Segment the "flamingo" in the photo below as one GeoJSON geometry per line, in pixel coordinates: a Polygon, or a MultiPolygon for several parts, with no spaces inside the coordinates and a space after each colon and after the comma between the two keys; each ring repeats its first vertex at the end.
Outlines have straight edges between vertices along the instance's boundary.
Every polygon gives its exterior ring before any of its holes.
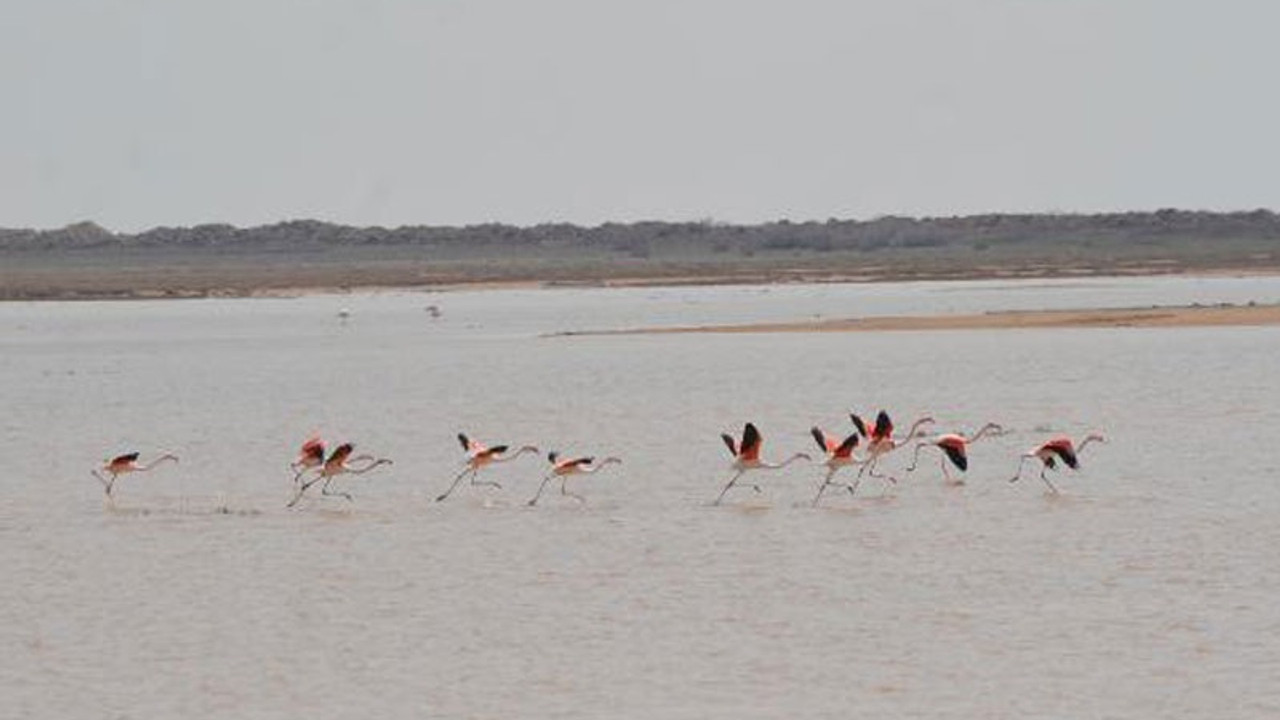
{"type": "MultiPolygon", "coordinates": [[[[763,461],[759,457],[762,442],[762,438],[755,425],[749,422],[745,426],[740,443],[735,443],[735,439],[727,433],[722,433],[721,437],[734,457],[731,467],[735,472],[713,504],[718,506],[729,489],[734,486],[740,477],[747,472],[759,470],[775,470],[783,468],[797,460],[811,460],[810,456],[804,453],[796,453],[781,463],[773,464],[763,461]]],[[[759,493],[759,485],[751,485],[759,493]]]]}
{"type": "Polygon", "coordinates": [[[296,486],[302,476],[307,470],[321,466],[325,458],[326,443],[316,434],[312,434],[302,445],[297,459],[289,465],[291,469],[296,471],[293,481],[296,486]]]}
{"type": "Polygon", "coordinates": [[[585,502],[585,498],[573,493],[568,492],[566,488],[567,480],[570,475],[593,474],[610,464],[621,464],[621,460],[616,457],[606,457],[597,464],[594,457],[584,457],[561,459],[558,452],[554,451],[548,454],[548,460],[552,465],[552,469],[544,478],[535,496],[527,502],[528,506],[534,506],[540,497],[547,483],[555,477],[561,477],[561,494],[574,498],[580,502],[585,502]]]}
{"type": "Polygon", "coordinates": [[[137,452],[122,454],[105,461],[101,468],[91,470],[91,474],[102,483],[106,496],[111,499],[114,483],[119,476],[124,474],[149,471],[164,461],[170,461],[178,462],[178,456],[166,452],[145,465],[138,465],[138,460],[141,455],[137,452]],[[98,472],[99,469],[108,475],[109,479],[98,472]]]}
{"type": "MultiPolygon", "coordinates": [[[[855,432],[841,441],[815,426],[811,428],[811,433],[818,445],[827,456],[823,463],[827,468],[827,472],[811,505],[816,507],[820,499],[828,487],[833,484],[832,478],[841,468],[858,463],[863,462],[854,457],[853,453],[860,440],[859,433],[855,432]]],[[[850,485],[845,485],[846,489],[851,489],[850,485]]]]}
{"type": "Polygon", "coordinates": [[[437,502],[445,500],[454,490],[465,476],[471,474],[471,485],[488,485],[497,488],[502,487],[497,482],[478,482],[476,478],[479,470],[488,465],[506,462],[513,460],[526,453],[539,453],[535,446],[527,445],[508,455],[503,455],[510,447],[506,445],[488,447],[478,442],[471,440],[463,433],[459,433],[457,437],[467,455],[464,469],[456,476],[448,490],[436,498],[437,502]]]}
{"type": "Polygon", "coordinates": [[[361,475],[383,464],[393,464],[390,459],[380,458],[365,454],[353,457],[354,444],[348,442],[337,446],[319,468],[314,468],[317,477],[300,484],[294,497],[286,506],[293,507],[310,487],[322,480],[321,495],[345,497],[349,501],[354,500],[348,492],[329,492],[330,485],[335,477],[345,474],[361,475]],[[347,464],[361,461],[369,461],[364,467],[354,468],[347,464]]]}
{"type": "Polygon", "coordinates": [[[948,472],[947,465],[948,458],[961,472],[966,471],[968,466],[967,453],[967,446],[977,441],[990,433],[994,434],[1003,433],[1003,428],[997,423],[987,423],[976,433],[970,437],[966,437],[960,434],[943,434],[934,440],[924,441],[917,444],[911,465],[906,469],[908,473],[914,472],[918,464],[921,450],[930,447],[936,447],[943,452],[940,462],[946,484],[964,485],[963,479],[953,479],[948,472]]]}
{"type": "Polygon", "coordinates": [[[1089,443],[1094,441],[1106,443],[1106,438],[1100,434],[1094,433],[1084,438],[1080,445],[1074,445],[1070,438],[1063,436],[1049,440],[1021,455],[1017,473],[1008,482],[1012,483],[1019,480],[1026,460],[1034,458],[1040,460],[1042,464],[1040,477],[1053,493],[1057,494],[1058,490],[1049,480],[1045,474],[1048,469],[1056,469],[1056,464],[1059,459],[1068,467],[1074,470],[1079,468],[1079,462],[1078,457],[1089,443]]]}
{"type": "Polygon", "coordinates": [[[898,439],[893,437],[894,426],[886,410],[880,410],[877,416],[875,425],[869,433],[863,420],[856,414],[850,414],[851,420],[862,436],[868,440],[866,459],[850,491],[856,490],[864,474],[896,484],[897,479],[890,475],[876,473],[875,468],[880,458],[888,454],[917,437],[923,436],[925,432],[920,431],[921,426],[934,423],[934,418],[927,416],[915,420],[905,438],[898,439]]]}

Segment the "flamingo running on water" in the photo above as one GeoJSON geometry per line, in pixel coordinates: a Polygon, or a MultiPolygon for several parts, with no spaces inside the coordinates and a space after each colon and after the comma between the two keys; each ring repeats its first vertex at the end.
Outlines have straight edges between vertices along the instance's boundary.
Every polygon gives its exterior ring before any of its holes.
{"type": "Polygon", "coordinates": [[[997,423],[987,423],[976,433],[970,437],[959,434],[950,433],[939,436],[935,439],[917,443],[911,465],[905,470],[909,473],[914,472],[918,464],[921,450],[930,447],[935,447],[942,451],[940,462],[945,482],[954,485],[964,485],[964,479],[952,479],[947,468],[948,460],[963,473],[968,469],[967,446],[990,434],[998,434],[1003,432],[1003,428],[997,423]]]}
{"type": "Polygon", "coordinates": [[[856,490],[864,474],[895,484],[898,479],[890,475],[876,473],[875,468],[881,458],[918,437],[927,434],[919,429],[923,426],[934,423],[934,418],[927,416],[916,419],[906,436],[900,439],[893,437],[894,426],[885,409],[878,412],[875,426],[868,432],[866,425],[858,415],[850,413],[851,420],[862,436],[868,440],[865,462],[852,486],[851,493],[856,490]]]}
{"type": "Polygon", "coordinates": [[[538,453],[536,446],[527,445],[508,455],[503,455],[510,447],[506,445],[500,445],[489,447],[470,439],[464,433],[459,433],[457,437],[467,455],[464,468],[454,479],[448,490],[436,498],[437,502],[445,500],[454,490],[463,478],[470,474],[472,486],[486,485],[498,488],[502,487],[498,483],[489,481],[478,482],[477,477],[479,470],[488,465],[506,462],[513,460],[527,453],[538,453]]]}
{"type": "Polygon", "coordinates": [[[561,494],[572,497],[580,502],[585,502],[585,498],[567,491],[567,480],[571,475],[593,474],[610,464],[621,464],[621,460],[616,457],[607,457],[596,464],[594,457],[582,457],[561,459],[558,452],[554,451],[548,454],[548,460],[552,465],[552,469],[543,479],[535,496],[527,502],[528,506],[534,506],[540,497],[547,483],[555,477],[561,477],[561,494]]]}
{"type": "Polygon", "coordinates": [[[1069,437],[1063,436],[1049,440],[1021,455],[1017,473],[1008,482],[1013,483],[1020,479],[1025,462],[1032,458],[1040,460],[1042,464],[1040,477],[1053,493],[1057,494],[1058,490],[1045,475],[1047,470],[1056,468],[1058,459],[1072,470],[1079,469],[1079,456],[1088,444],[1094,441],[1106,443],[1106,439],[1100,434],[1090,434],[1078,445],[1074,445],[1069,437]]]}
{"type": "Polygon", "coordinates": [[[103,485],[106,496],[112,498],[114,483],[119,476],[130,473],[145,472],[149,471],[164,461],[171,461],[178,462],[178,456],[168,453],[162,454],[148,463],[139,466],[138,461],[140,454],[136,452],[122,454],[105,461],[101,468],[90,470],[94,477],[103,485]],[[98,473],[99,469],[106,474],[109,478],[98,473]]]}
{"type": "MultiPolygon", "coordinates": [[[[762,470],[775,470],[783,468],[797,460],[811,460],[810,456],[804,453],[797,453],[780,463],[774,464],[761,460],[759,456],[763,438],[753,423],[748,422],[745,426],[740,443],[736,443],[734,438],[725,432],[721,434],[722,439],[734,457],[731,467],[735,472],[713,504],[719,505],[727,491],[734,486],[740,477],[748,472],[762,470]]],[[[751,485],[759,493],[759,485],[751,485]]]]}
{"type": "MultiPolygon", "coordinates": [[[[859,432],[854,432],[842,441],[815,426],[811,428],[811,433],[818,445],[826,455],[823,463],[827,468],[827,472],[812,503],[815,508],[828,487],[834,484],[831,479],[840,469],[855,464],[865,462],[854,457],[854,451],[860,440],[859,432]]],[[[843,486],[852,492],[852,487],[847,484],[843,486]]]]}
{"type": "Polygon", "coordinates": [[[393,464],[390,459],[380,458],[365,454],[353,457],[354,444],[348,442],[337,446],[319,468],[314,468],[317,477],[300,484],[294,497],[286,506],[293,507],[311,486],[323,480],[321,495],[345,497],[349,501],[354,500],[348,492],[330,492],[330,486],[334,478],[346,474],[359,475],[370,471],[381,465],[393,464]],[[367,460],[367,465],[357,468],[347,464],[367,460]]]}

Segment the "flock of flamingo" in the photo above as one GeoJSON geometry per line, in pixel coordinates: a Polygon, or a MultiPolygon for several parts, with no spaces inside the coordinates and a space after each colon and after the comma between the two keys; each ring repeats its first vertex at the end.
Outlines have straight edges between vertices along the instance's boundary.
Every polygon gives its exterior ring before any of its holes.
{"type": "MultiPolygon", "coordinates": [[[[949,466],[964,474],[968,468],[968,446],[988,436],[1003,434],[1002,426],[989,422],[971,436],[951,432],[930,437],[926,428],[935,422],[930,416],[917,419],[905,436],[894,436],[894,424],[885,410],[880,411],[873,426],[854,413],[850,415],[854,430],[843,439],[815,426],[810,431],[823,456],[820,464],[827,468],[811,504],[816,507],[829,488],[843,488],[853,497],[865,475],[893,486],[899,478],[877,471],[878,463],[887,455],[917,440],[908,473],[916,471],[923,450],[937,449],[944,482],[958,486],[965,481],[952,475],[949,466]],[[836,482],[835,477],[841,470],[856,466],[860,468],[851,483],[836,482]],[[859,445],[866,447],[859,457],[859,445]]],[[[295,507],[311,487],[320,484],[320,494],[353,500],[352,494],[332,488],[334,480],[343,475],[361,475],[393,461],[366,454],[353,456],[354,445],[346,441],[327,452],[327,444],[315,434],[305,441],[292,464],[294,493],[286,507],[295,507]]],[[[771,463],[761,458],[763,438],[755,424],[747,422],[739,439],[727,433],[720,435],[732,456],[732,474],[712,504],[717,506],[747,473],[784,468],[796,461],[813,461],[810,455],[799,451],[781,462],[771,463]]],[[[468,476],[472,486],[502,487],[496,482],[477,479],[482,468],[541,452],[530,444],[514,450],[508,445],[486,446],[459,432],[457,438],[466,456],[462,468],[436,502],[445,501],[468,476]]],[[[1040,478],[1053,494],[1059,491],[1046,475],[1060,465],[1078,470],[1080,453],[1092,442],[1105,442],[1103,435],[1092,433],[1077,444],[1065,436],[1054,437],[1021,454],[1017,470],[1009,482],[1018,482],[1029,459],[1040,462],[1040,478]]],[[[535,506],[549,483],[559,478],[561,495],[585,503],[585,497],[569,491],[567,483],[571,476],[596,473],[608,465],[622,463],[618,457],[565,457],[554,451],[546,455],[549,466],[534,496],[525,504],[535,506]]],[[[150,471],[167,461],[177,462],[179,457],[167,452],[141,465],[138,452],[113,457],[91,473],[101,483],[110,502],[115,484],[120,475],[150,471]]],[[[761,492],[759,485],[750,485],[757,492],[761,492]]]]}

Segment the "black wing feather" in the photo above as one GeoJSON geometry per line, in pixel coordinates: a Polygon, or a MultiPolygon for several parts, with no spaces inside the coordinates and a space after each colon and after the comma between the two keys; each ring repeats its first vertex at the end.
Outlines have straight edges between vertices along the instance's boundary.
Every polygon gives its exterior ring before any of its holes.
{"type": "Polygon", "coordinates": [[[738,453],[736,443],[733,437],[726,433],[722,433],[721,437],[724,442],[730,451],[732,455],[736,457],[738,453]]]}
{"type": "Polygon", "coordinates": [[[867,437],[867,432],[865,423],[858,415],[851,413],[850,418],[859,433],[863,438],[867,437]]]}
{"type": "Polygon", "coordinates": [[[966,471],[968,466],[967,455],[960,449],[951,445],[939,445],[954,465],[962,471],[966,471]]]}
{"type": "Polygon", "coordinates": [[[1069,468],[1077,469],[1079,465],[1077,456],[1072,448],[1057,445],[1051,448],[1062,460],[1069,468]]]}
{"type": "Polygon", "coordinates": [[[811,428],[811,433],[819,447],[823,452],[827,452],[828,448],[826,447],[825,438],[820,428],[815,426],[811,428]]]}
{"type": "Polygon", "coordinates": [[[836,450],[837,454],[841,454],[851,450],[857,446],[860,439],[858,433],[855,432],[844,439],[844,440],[836,450]]]}
{"type": "Polygon", "coordinates": [[[873,434],[877,437],[886,437],[891,434],[893,425],[887,411],[881,410],[877,416],[875,427],[873,434]]]}

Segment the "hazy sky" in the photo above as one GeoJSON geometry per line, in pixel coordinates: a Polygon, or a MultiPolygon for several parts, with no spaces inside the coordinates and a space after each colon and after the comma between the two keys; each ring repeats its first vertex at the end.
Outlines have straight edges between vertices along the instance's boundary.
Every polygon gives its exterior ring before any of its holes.
{"type": "Polygon", "coordinates": [[[646,0],[4,0],[0,13],[0,227],[56,227],[86,219],[120,231],[211,222],[251,225],[305,217],[362,225],[575,222],[702,219],[742,222],[1002,211],[1085,211],[1166,207],[1237,209],[1280,206],[1280,3],[1242,0],[923,0],[842,1],[646,0]]]}

